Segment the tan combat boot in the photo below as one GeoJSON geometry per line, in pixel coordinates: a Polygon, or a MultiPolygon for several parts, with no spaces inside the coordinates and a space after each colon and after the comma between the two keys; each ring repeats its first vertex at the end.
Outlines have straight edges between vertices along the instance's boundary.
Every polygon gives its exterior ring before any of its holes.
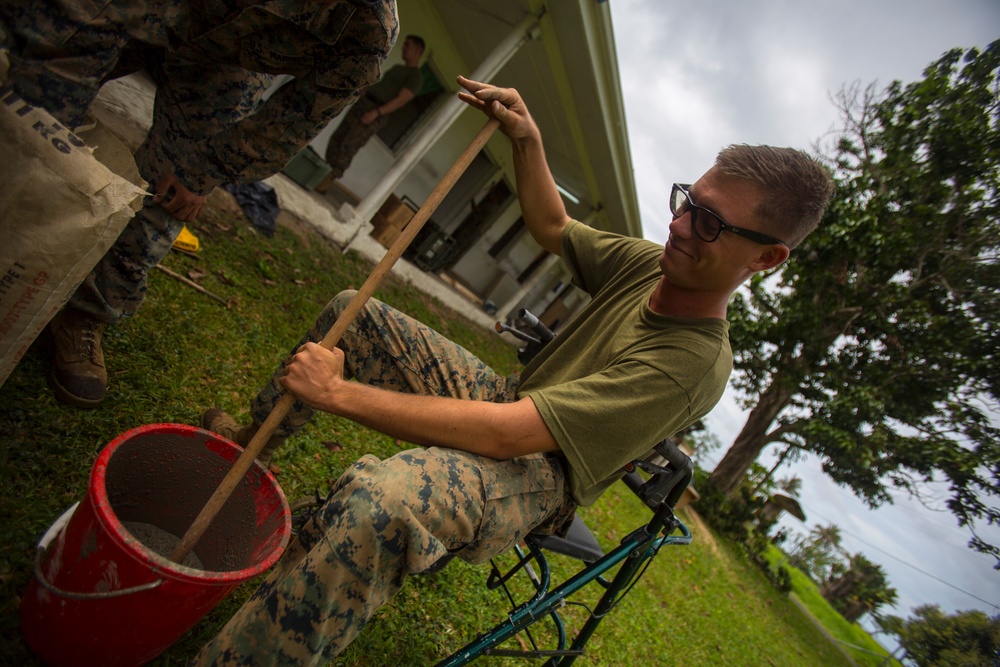
{"type": "Polygon", "coordinates": [[[66,307],[53,318],[48,326],[54,341],[51,372],[48,377],[49,383],[59,401],[81,408],[95,408],[106,395],[107,376],[101,342],[103,323],[73,308],[66,307]]]}
{"type": "MultiPolygon", "coordinates": [[[[253,424],[241,427],[228,413],[220,409],[212,408],[204,412],[201,417],[201,425],[204,429],[215,433],[245,448],[248,446],[260,426],[253,424]]],[[[259,453],[257,459],[265,468],[269,467],[271,458],[278,447],[284,442],[285,438],[276,435],[271,437],[259,453]]]]}

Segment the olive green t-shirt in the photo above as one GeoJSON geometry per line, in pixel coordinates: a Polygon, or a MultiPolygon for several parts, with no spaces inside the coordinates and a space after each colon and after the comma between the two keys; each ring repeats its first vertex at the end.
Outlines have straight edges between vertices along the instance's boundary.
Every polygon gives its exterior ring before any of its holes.
{"type": "Polygon", "coordinates": [[[648,308],[649,298],[661,275],[658,262],[663,247],[652,242],[599,231],[574,221],[563,231],[562,254],[573,274],[573,282],[591,295],[592,300],[525,369],[517,395],[530,397],[567,459],[572,496],[581,506],[593,503],[602,492],[623,474],[622,466],[649,453],[656,443],[685,429],[709,412],[721,398],[733,365],[728,336],[729,325],[725,319],[692,319],[663,316],[648,308]]]}
{"type": "Polygon", "coordinates": [[[382,75],[381,79],[367,89],[366,94],[380,104],[388,102],[397,97],[401,90],[408,89],[416,96],[420,91],[423,84],[423,77],[420,68],[403,65],[395,65],[382,75]]]}

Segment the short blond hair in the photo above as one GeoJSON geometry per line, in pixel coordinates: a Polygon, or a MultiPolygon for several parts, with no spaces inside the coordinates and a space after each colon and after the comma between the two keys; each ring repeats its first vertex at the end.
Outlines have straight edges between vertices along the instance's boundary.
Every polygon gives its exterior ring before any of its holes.
{"type": "Polygon", "coordinates": [[[790,249],[795,247],[818,226],[834,187],[830,172],[819,160],[798,149],[758,145],[735,144],[727,147],[718,154],[715,165],[722,174],[750,182],[756,186],[763,196],[760,204],[751,214],[764,225],[761,231],[782,240],[790,249]]]}

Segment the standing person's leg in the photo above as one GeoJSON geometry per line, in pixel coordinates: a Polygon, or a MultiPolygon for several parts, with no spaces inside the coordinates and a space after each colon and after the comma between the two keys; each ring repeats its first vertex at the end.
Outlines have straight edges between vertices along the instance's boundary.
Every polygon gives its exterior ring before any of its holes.
{"type": "Polygon", "coordinates": [[[53,0],[40,3],[33,0],[4,0],[0,5],[0,22],[4,23],[8,34],[10,67],[7,84],[31,104],[43,108],[72,130],[81,125],[91,104],[118,61],[121,49],[130,40],[144,38],[142,22],[134,20],[146,9],[124,3],[53,0]]]}
{"type": "MultiPolygon", "coordinates": [[[[415,319],[375,299],[370,299],[337,345],[345,352],[347,375],[367,384],[394,391],[496,402],[509,402],[516,398],[516,379],[499,375],[471,353],[415,319]]],[[[201,425],[242,445],[247,444],[285,392],[279,381],[285,372],[286,358],[251,403],[252,424],[241,428],[230,416],[218,410],[210,410],[203,415],[201,425]]],[[[266,465],[277,446],[306,423],[313,413],[312,408],[297,400],[258,458],[266,465]]],[[[292,350],[291,355],[306,341],[321,341],[357,292],[345,291],[336,296],[324,309],[312,328],[292,350]]]]}
{"type": "MultiPolygon", "coordinates": [[[[146,8],[129,3],[112,3],[86,0],[39,2],[28,0],[8,0],[0,4],[0,17],[8,33],[10,68],[6,85],[30,103],[44,108],[69,128],[74,129],[81,125],[102,84],[113,75],[124,46],[131,43],[138,49],[161,44],[170,18],[178,18],[176,3],[165,2],[156,21],[146,21],[146,8]]],[[[95,407],[104,396],[107,378],[101,344],[104,319],[76,309],[72,303],[50,322],[54,341],[53,368],[48,380],[61,401],[82,407],[95,407]]]]}
{"type": "Polygon", "coordinates": [[[502,552],[536,528],[553,533],[576,509],[567,493],[565,469],[559,457],[540,454],[502,462],[444,448],[405,451],[384,461],[366,455],[345,472],[316,516],[307,524],[272,573],[216,637],[196,656],[195,665],[323,664],[344,650],[380,607],[400,590],[407,575],[425,570],[449,552],[476,564],[502,552]]]}
{"type": "MultiPolygon", "coordinates": [[[[100,403],[106,392],[106,373],[100,339],[103,326],[135,314],[145,297],[148,273],[170,250],[184,223],[173,218],[150,197],[145,197],[142,209],[131,219],[114,244],[71,296],[65,309],[52,321],[52,331],[57,342],[50,382],[58,397],[65,402],[82,407],[92,407],[100,403]]],[[[148,137],[135,156],[140,173],[154,188],[165,173],[178,173],[198,183],[205,166],[194,163],[164,164],[153,157],[163,155],[150,147],[168,145],[171,137],[181,133],[211,136],[252,112],[272,79],[270,75],[250,72],[236,67],[220,67],[163,65],[152,67],[150,71],[157,83],[153,124],[148,137]]]]}
{"type": "Polygon", "coordinates": [[[331,171],[315,188],[316,192],[324,193],[344,174],[356,154],[378,131],[387,121],[386,117],[381,117],[366,125],[361,122],[361,116],[378,105],[370,98],[362,96],[348,111],[330,138],[325,155],[325,160],[332,167],[331,171]]]}
{"type": "MultiPolygon", "coordinates": [[[[141,174],[154,188],[163,176],[173,173],[193,191],[201,192],[201,175],[210,168],[201,164],[197,156],[180,156],[162,147],[169,146],[174,136],[197,136],[210,137],[253,112],[273,78],[269,75],[228,66],[164,64],[150,69],[158,87],[154,102],[153,125],[146,140],[136,153],[136,161],[141,174]],[[170,163],[164,164],[164,155],[170,163]]],[[[71,306],[107,323],[134,315],[145,297],[148,271],[166,255],[184,224],[168,215],[151,197],[146,197],[142,210],[135,216],[103,259],[85,280],[69,302],[71,306]]]]}

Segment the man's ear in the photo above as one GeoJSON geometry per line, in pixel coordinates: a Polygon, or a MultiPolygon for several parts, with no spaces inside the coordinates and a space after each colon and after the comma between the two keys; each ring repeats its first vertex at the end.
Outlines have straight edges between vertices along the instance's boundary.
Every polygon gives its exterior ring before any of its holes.
{"type": "Polygon", "coordinates": [[[788,247],[782,244],[773,244],[766,247],[750,264],[748,268],[755,272],[767,271],[781,264],[788,258],[790,251],[788,247]]]}

